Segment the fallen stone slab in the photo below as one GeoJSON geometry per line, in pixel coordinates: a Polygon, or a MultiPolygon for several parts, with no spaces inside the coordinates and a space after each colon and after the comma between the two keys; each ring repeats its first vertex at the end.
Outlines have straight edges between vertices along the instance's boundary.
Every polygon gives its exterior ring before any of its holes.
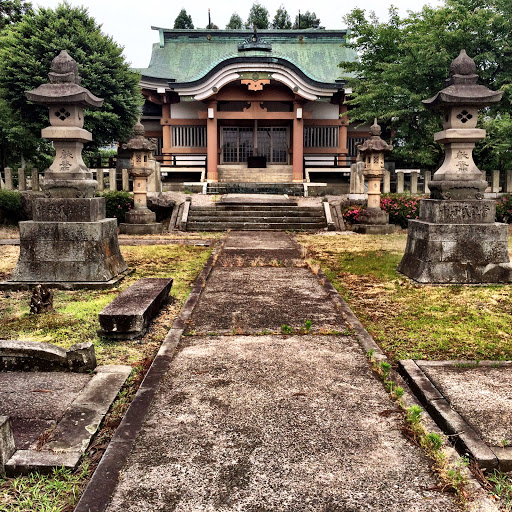
{"type": "Polygon", "coordinates": [[[67,349],[48,343],[17,340],[0,340],[0,371],[64,371],[85,372],[93,370],[96,366],[96,359],[94,346],[91,342],[87,342],[76,344],[67,349]]]}
{"type": "MultiPolygon", "coordinates": [[[[31,389],[45,378],[44,373],[26,389],[41,395],[39,409],[42,415],[56,420],[48,438],[40,447],[34,442],[29,444],[16,442],[16,449],[3,464],[8,477],[33,472],[50,473],[54,467],[65,467],[72,470],[76,468],[81,457],[87,449],[93,437],[98,430],[105,416],[131,371],[131,367],[118,365],[98,366],[94,374],[76,390],[72,402],[65,404],[61,413],[52,414],[51,405],[42,402],[53,402],[58,396],[54,398],[55,392],[61,390],[55,379],[55,373],[45,375],[52,375],[53,386],[31,389]]],[[[29,407],[16,407],[15,400],[11,398],[8,404],[5,404],[7,412],[21,416],[33,416],[35,411],[29,407]]],[[[24,426],[22,422],[13,422],[13,433],[14,439],[21,437],[15,430],[17,424],[24,426]]],[[[44,421],[38,440],[45,435],[44,421]]],[[[67,376],[62,386],[69,384],[67,376]]],[[[0,402],[0,414],[5,405],[0,402]]],[[[32,440],[36,436],[32,432],[32,440]]]]}
{"type": "Polygon", "coordinates": [[[155,316],[168,297],[174,280],[170,278],[145,278],[139,280],[121,293],[107,306],[99,314],[99,319],[102,335],[116,339],[132,339],[143,335],[147,328],[151,319],[155,316]]]}

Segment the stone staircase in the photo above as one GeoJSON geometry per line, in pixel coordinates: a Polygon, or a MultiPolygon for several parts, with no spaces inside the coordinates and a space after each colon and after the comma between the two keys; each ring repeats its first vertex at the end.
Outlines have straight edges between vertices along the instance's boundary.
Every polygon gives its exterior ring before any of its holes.
{"type": "Polygon", "coordinates": [[[222,231],[230,229],[235,231],[250,230],[282,230],[305,231],[318,230],[326,228],[327,224],[323,207],[319,206],[298,207],[297,202],[291,201],[284,202],[260,201],[254,200],[250,203],[219,203],[214,206],[190,206],[186,227],[186,231],[222,231]]]}
{"type": "Polygon", "coordinates": [[[249,168],[239,165],[218,165],[218,178],[220,183],[264,183],[268,184],[275,183],[291,183],[293,179],[293,167],[290,165],[270,165],[265,168],[249,168]]]}

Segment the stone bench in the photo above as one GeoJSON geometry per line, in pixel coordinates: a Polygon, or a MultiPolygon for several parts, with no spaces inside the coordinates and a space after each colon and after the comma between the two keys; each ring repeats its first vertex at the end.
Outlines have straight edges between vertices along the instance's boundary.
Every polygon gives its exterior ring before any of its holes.
{"type": "Polygon", "coordinates": [[[99,313],[99,320],[101,328],[101,334],[108,337],[118,339],[132,339],[143,335],[147,328],[150,321],[157,313],[167,299],[172,286],[173,280],[169,278],[144,278],[131,285],[99,313]]]}
{"type": "Polygon", "coordinates": [[[0,340],[0,371],[64,371],[85,372],[96,369],[96,360],[94,346],[92,343],[88,342],[76,344],[68,349],[61,348],[55,345],[41,342],[34,342],[18,340],[0,340]]]}

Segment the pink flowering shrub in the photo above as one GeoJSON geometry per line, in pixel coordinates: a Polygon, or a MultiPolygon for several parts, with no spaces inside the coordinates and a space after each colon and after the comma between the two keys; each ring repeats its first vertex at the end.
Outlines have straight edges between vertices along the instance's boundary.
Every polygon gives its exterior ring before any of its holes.
{"type": "Polygon", "coordinates": [[[506,194],[496,200],[496,221],[499,222],[512,223],[512,194],[506,194]]]}
{"type": "Polygon", "coordinates": [[[389,220],[390,224],[395,224],[399,225],[403,228],[407,228],[409,219],[417,219],[419,215],[419,201],[422,198],[399,194],[382,194],[380,202],[381,209],[389,213],[389,220]]]}
{"type": "Polygon", "coordinates": [[[344,210],[343,215],[344,221],[350,224],[355,224],[359,222],[359,217],[360,213],[363,209],[363,207],[359,205],[351,205],[344,210]]]}

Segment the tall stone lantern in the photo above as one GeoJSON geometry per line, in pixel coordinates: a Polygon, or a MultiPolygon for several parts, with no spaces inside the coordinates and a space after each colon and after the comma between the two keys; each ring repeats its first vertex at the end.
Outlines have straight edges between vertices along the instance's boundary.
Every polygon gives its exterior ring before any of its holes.
{"type": "Polygon", "coordinates": [[[20,256],[10,282],[26,284],[48,283],[68,287],[77,282],[82,287],[88,282],[94,287],[97,283],[114,282],[122,276],[127,267],[120,253],[117,236],[117,220],[105,218],[105,198],[94,197],[97,184],[82,158],[83,144],[92,140],[92,134],[83,128],[83,107],[100,107],[103,101],[81,86],[77,64],[64,49],[51,63],[50,82],[26,93],[28,100],[49,107],[50,127],[42,129],[42,136],[52,141],[56,152],[54,162],[46,172],[42,187],[47,197],[34,200],[32,221],[20,222],[20,256]]]}
{"type": "Polygon", "coordinates": [[[132,234],[144,234],[161,233],[164,226],[160,223],[156,223],[156,214],[147,208],[147,182],[148,178],[153,172],[150,166],[150,159],[152,152],[156,149],[156,145],[145,137],[145,129],[139,120],[134,127],[133,136],[128,143],[122,145],[122,148],[131,152],[130,167],[129,172],[133,179],[134,209],[126,213],[126,223],[119,224],[121,233],[132,234]]]}
{"type": "Polygon", "coordinates": [[[508,225],[495,223],[496,204],[494,200],[484,200],[484,192],[487,186],[484,173],[480,171],[474,163],[472,154],[475,142],[485,138],[485,130],[477,128],[478,109],[499,102],[502,94],[477,83],[478,78],[474,61],[462,50],[459,55],[450,65],[450,77],[447,81],[447,86],[432,98],[423,101],[425,107],[440,112],[443,122],[443,130],[434,134],[434,140],[445,146],[445,159],[429,184],[431,192],[430,199],[421,200],[419,220],[409,221],[407,245],[405,254],[397,270],[417,281],[424,283],[489,283],[510,282],[512,278],[512,267],[509,261],[508,248],[508,225]]]}
{"type": "Polygon", "coordinates": [[[360,217],[360,223],[353,226],[355,232],[370,234],[383,234],[392,232],[395,227],[389,224],[389,214],[383,211],[380,207],[380,199],[381,193],[380,184],[385,171],[384,162],[384,155],[392,150],[393,146],[388,144],[380,137],[381,133],[381,128],[377,123],[376,118],[370,129],[371,136],[365,141],[357,146],[359,152],[364,165],[363,174],[368,184],[368,202],[367,209],[361,212],[360,217]]]}

